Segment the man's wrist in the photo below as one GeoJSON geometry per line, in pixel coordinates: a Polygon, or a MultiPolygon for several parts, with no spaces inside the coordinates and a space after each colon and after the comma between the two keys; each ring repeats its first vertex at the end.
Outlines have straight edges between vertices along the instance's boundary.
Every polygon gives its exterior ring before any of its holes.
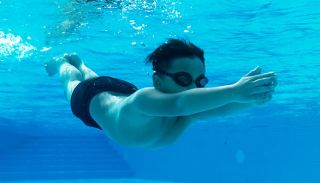
{"type": "Polygon", "coordinates": [[[237,89],[235,85],[236,84],[229,84],[231,85],[227,85],[228,89],[229,89],[230,97],[230,101],[233,102],[239,102],[237,89]]]}

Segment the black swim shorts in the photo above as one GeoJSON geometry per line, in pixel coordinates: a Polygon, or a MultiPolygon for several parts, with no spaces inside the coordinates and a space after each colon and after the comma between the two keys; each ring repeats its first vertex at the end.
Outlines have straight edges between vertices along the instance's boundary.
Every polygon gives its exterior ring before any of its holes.
{"type": "Polygon", "coordinates": [[[73,114],[79,118],[88,126],[97,128],[102,129],[94,120],[91,116],[89,112],[89,105],[91,100],[95,95],[105,91],[109,91],[127,94],[131,94],[138,90],[136,86],[130,83],[123,80],[107,76],[100,76],[98,77],[92,78],[82,81],[77,85],[72,94],[71,99],[71,109],[73,114]]]}

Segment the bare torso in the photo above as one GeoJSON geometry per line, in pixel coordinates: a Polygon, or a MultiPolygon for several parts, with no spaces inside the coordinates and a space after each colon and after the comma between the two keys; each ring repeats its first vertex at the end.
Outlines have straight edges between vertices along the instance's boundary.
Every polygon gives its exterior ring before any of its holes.
{"type": "MultiPolygon", "coordinates": [[[[128,105],[128,95],[114,92],[103,92],[93,97],[90,104],[90,113],[92,117],[101,127],[106,134],[112,139],[118,142],[118,143],[133,147],[147,147],[154,148],[166,145],[174,142],[183,132],[188,126],[187,122],[182,120],[182,116],[170,117],[148,116],[140,113],[128,105]]],[[[187,116],[183,116],[184,120],[187,116]]]]}

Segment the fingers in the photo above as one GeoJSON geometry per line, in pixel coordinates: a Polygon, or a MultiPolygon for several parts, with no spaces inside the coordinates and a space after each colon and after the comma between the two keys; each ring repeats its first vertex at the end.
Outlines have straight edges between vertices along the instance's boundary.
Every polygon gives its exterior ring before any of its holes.
{"type": "Polygon", "coordinates": [[[272,85],[268,85],[270,86],[263,86],[257,87],[254,89],[255,90],[251,92],[252,95],[257,94],[265,93],[270,92],[274,92],[274,88],[276,88],[272,85]]]}
{"type": "Polygon", "coordinates": [[[258,87],[256,86],[271,85],[277,85],[276,76],[269,76],[271,77],[267,77],[260,79],[258,79],[252,82],[253,84],[253,86],[258,87]]]}
{"type": "Polygon", "coordinates": [[[257,104],[263,104],[271,100],[272,99],[272,95],[274,92],[275,88],[277,85],[277,81],[276,76],[269,76],[269,77],[258,79],[253,82],[255,86],[253,91],[250,93],[252,98],[253,102],[257,104]]]}
{"type": "Polygon", "coordinates": [[[261,73],[261,67],[257,66],[257,67],[253,69],[248,73],[244,76],[253,76],[261,73]]]}
{"type": "Polygon", "coordinates": [[[275,88],[278,84],[277,79],[275,79],[272,84],[275,88]]]}
{"type": "Polygon", "coordinates": [[[275,76],[277,75],[273,72],[267,72],[269,73],[258,74],[260,75],[251,76],[251,80],[254,81],[258,79],[261,79],[267,77],[275,76]]]}

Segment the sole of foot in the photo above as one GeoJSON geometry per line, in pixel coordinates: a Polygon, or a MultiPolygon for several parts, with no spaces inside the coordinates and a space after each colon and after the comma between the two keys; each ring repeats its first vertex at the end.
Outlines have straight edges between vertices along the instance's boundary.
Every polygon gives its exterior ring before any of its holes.
{"type": "Polygon", "coordinates": [[[44,66],[46,71],[50,77],[54,75],[59,72],[59,70],[61,66],[64,62],[65,63],[69,61],[63,57],[54,57],[53,59],[47,62],[45,62],[44,66]]]}
{"type": "Polygon", "coordinates": [[[67,59],[69,63],[75,67],[80,70],[81,68],[84,64],[82,60],[80,58],[76,53],[71,53],[73,54],[68,55],[70,54],[65,54],[64,57],[65,58],[67,59]]]}

